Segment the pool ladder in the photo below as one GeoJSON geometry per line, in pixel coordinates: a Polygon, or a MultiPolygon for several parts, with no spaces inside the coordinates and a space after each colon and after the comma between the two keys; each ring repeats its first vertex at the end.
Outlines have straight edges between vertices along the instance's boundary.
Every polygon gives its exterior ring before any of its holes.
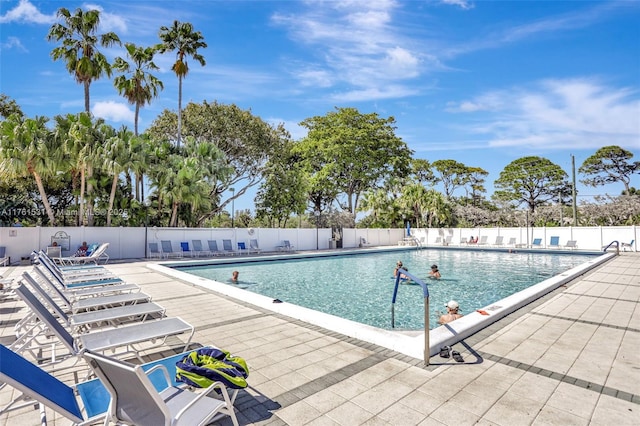
{"type": "Polygon", "coordinates": [[[395,284],[392,298],[391,313],[391,324],[392,328],[395,328],[395,304],[402,274],[407,277],[422,287],[424,299],[424,361],[426,366],[429,366],[430,352],[430,342],[429,338],[430,336],[429,313],[429,292],[426,283],[403,268],[399,269],[395,278],[395,284]]]}
{"type": "Polygon", "coordinates": [[[611,246],[615,245],[616,249],[616,253],[619,254],[620,250],[620,245],[619,241],[615,240],[614,240],[603,249],[604,252],[608,252],[607,251],[611,246]]]}

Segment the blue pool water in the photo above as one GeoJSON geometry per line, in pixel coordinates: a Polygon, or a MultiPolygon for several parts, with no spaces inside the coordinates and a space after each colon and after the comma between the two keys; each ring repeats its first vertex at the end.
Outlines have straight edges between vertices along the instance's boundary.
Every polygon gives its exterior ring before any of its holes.
{"type": "MultiPolygon", "coordinates": [[[[362,323],[385,329],[391,328],[391,302],[395,280],[391,279],[396,261],[401,260],[408,271],[425,280],[429,287],[431,328],[437,326],[437,320],[446,303],[452,299],[458,300],[463,314],[486,306],[544,280],[586,262],[592,256],[580,254],[515,253],[468,250],[407,250],[324,257],[236,263],[231,259],[223,265],[192,266],[180,269],[191,274],[244,288],[249,291],[362,323]],[[433,280],[427,278],[430,267],[434,263],[438,265],[443,279],[433,280]],[[230,278],[233,270],[240,271],[238,284],[231,283],[230,278]]],[[[419,329],[424,327],[424,299],[420,285],[400,285],[395,308],[396,328],[419,329]]]]}

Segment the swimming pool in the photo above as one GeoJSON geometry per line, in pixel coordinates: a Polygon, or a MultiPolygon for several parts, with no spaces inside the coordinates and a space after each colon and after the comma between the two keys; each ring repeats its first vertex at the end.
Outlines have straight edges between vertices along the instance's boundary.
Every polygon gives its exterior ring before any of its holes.
{"type": "MultiPolygon", "coordinates": [[[[256,259],[228,258],[215,265],[172,266],[190,274],[220,282],[266,296],[382,329],[389,329],[391,325],[390,307],[394,283],[391,272],[399,258],[407,269],[421,278],[426,278],[431,264],[437,263],[443,276],[440,280],[426,279],[430,294],[430,326],[436,328],[439,311],[444,311],[444,304],[451,299],[459,301],[463,315],[486,306],[592,259],[594,255],[529,252],[509,253],[505,251],[496,251],[426,249],[362,253],[321,257],[280,259],[256,259]],[[230,283],[231,272],[235,270],[241,271],[238,284],[230,283]]],[[[421,287],[416,285],[401,285],[397,301],[395,317],[396,327],[402,329],[422,329],[424,325],[424,301],[421,287]]]]}

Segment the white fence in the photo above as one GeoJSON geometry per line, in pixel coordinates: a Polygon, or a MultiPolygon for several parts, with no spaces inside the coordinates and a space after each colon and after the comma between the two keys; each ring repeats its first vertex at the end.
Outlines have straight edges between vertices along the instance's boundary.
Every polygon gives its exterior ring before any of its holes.
{"type": "MultiPolygon", "coordinates": [[[[250,239],[256,239],[262,251],[275,251],[285,240],[289,240],[296,250],[321,250],[333,248],[331,229],[300,228],[290,229],[254,228],[173,228],[141,227],[137,228],[77,227],[2,227],[0,231],[0,246],[4,246],[12,264],[18,263],[22,257],[28,257],[33,250],[46,249],[55,239],[63,247],[62,256],[72,256],[82,242],[95,243],[110,242],[108,253],[111,259],[125,259],[144,258],[147,253],[148,243],[170,240],[175,251],[180,251],[180,242],[187,241],[192,248],[191,240],[202,240],[205,248],[208,240],[216,240],[220,249],[222,239],[231,239],[235,249],[237,242],[243,241],[248,245],[250,239]]],[[[435,245],[437,241],[446,241],[449,236],[452,245],[459,245],[462,240],[467,241],[470,236],[486,236],[489,246],[496,241],[496,237],[501,236],[506,244],[513,236],[518,244],[528,245],[536,238],[542,239],[542,247],[547,247],[552,236],[559,236],[560,246],[565,245],[570,240],[576,240],[579,250],[599,250],[613,241],[629,243],[635,239],[632,250],[636,251],[640,228],[633,226],[614,227],[495,228],[443,228],[411,229],[411,235],[424,245],[435,245]]],[[[397,245],[406,235],[406,229],[343,229],[342,248],[353,248],[361,246],[384,246],[397,245]]]]}

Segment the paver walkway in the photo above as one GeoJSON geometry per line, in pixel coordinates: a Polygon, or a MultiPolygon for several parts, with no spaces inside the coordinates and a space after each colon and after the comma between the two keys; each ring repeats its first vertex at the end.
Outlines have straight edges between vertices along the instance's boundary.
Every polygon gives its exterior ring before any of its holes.
{"type": "MultiPolygon", "coordinates": [[[[173,316],[179,316],[197,327],[194,342],[204,345],[213,344],[245,357],[250,367],[249,388],[241,393],[236,403],[238,418],[242,425],[633,425],[640,424],[640,253],[623,253],[612,260],[454,346],[464,356],[464,364],[435,356],[427,368],[422,361],[309,324],[287,318],[170,278],[148,269],[143,262],[108,265],[110,270],[127,280],[138,284],[173,316]]],[[[20,302],[8,298],[0,303],[0,335],[3,343],[10,343],[13,324],[27,312],[20,302]]],[[[38,410],[25,409],[0,416],[1,425],[40,425],[38,410]]],[[[47,409],[49,424],[69,424],[67,420],[47,409]]],[[[5,388],[0,393],[0,405],[6,402],[13,392],[5,388]]],[[[26,268],[10,268],[13,277],[26,268]]],[[[154,358],[172,353],[167,350],[150,356],[154,358]]]]}

